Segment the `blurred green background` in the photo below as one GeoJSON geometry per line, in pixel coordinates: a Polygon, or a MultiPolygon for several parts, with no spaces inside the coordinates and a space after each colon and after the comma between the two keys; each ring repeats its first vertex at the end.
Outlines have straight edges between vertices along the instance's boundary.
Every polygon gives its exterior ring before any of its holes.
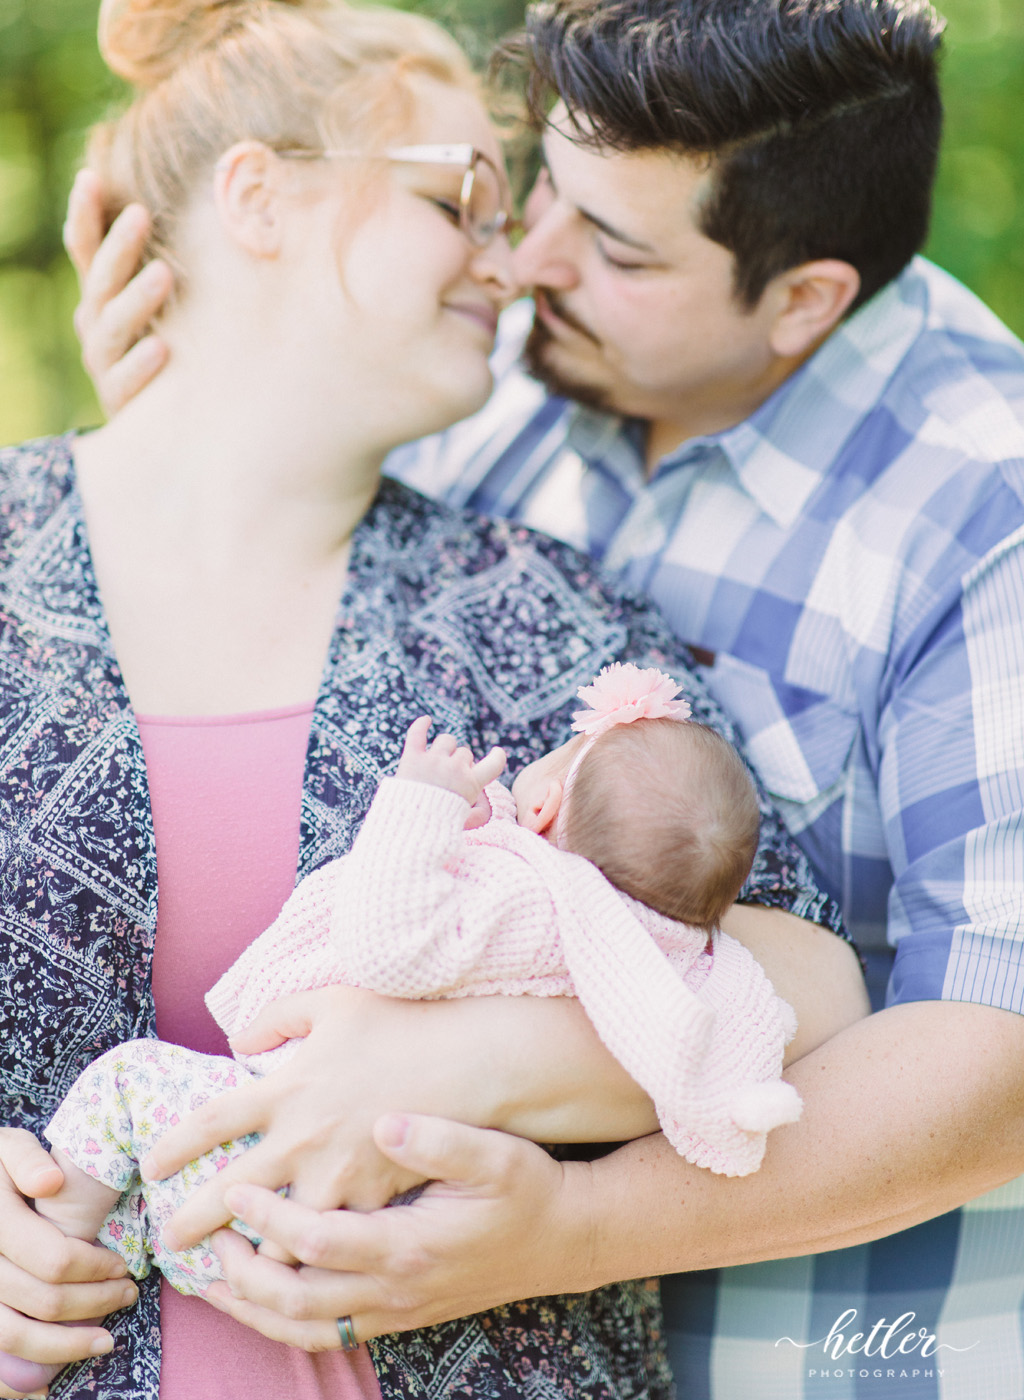
{"type": "MultiPolygon", "coordinates": [[[[99,420],[99,412],[80,364],[70,322],[76,298],[75,279],[61,249],[60,232],[66,194],[82,149],[84,131],[105,109],[118,90],[97,56],[93,33],[99,0],[0,0],[0,442],[10,442],[99,420]]],[[[947,134],[929,254],[982,296],[1020,335],[1024,335],[1024,0],[938,0],[949,21],[945,67],[947,134]]],[[[476,54],[483,55],[492,39],[518,22],[521,0],[408,0],[408,6],[443,19],[476,54]]]]}

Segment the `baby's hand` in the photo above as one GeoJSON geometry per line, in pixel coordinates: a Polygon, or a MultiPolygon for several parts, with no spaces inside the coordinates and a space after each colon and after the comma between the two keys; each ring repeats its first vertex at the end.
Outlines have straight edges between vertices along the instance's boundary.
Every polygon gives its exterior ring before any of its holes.
{"type": "Polygon", "coordinates": [[[480,762],[475,762],[469,747],[459,746],[454,736],[447,733],[440,734],[427,746],[427,736],[433,720],[425,716],[418,719],[410,726],[396,774],[398,778],[437,786],[461,794],[471,805],[477,802],[485,786],[499,776],[505,767],[505,756],[502,749],[495,747],[480,762]]]}

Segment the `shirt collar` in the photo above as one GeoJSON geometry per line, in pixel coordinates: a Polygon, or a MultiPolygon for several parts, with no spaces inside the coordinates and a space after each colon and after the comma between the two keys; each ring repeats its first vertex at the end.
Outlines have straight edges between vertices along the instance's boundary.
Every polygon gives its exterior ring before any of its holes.
{"type": "Polygon", "coordinates": [[[924,281],[913,267],[881,291],[830,335],[817,352],[744,422],[716,436],[718,442],[745,489],[776,523],[791,525],[862,420],[876,408],[894,374],[926,325],[927,299],[924,281]]]}
{"type": "MultiPolygon", "coordinates": [[[[657,475],[675,470],[711,449],[723,452],[745,490],[774,521],[785,527],[796,519],[858,425],[877,406],[894,373],[924,328],[927,316],[927,288],[919,258],[911,266],[832,333],[815,354],[775,391],[747,420],[720,433],[686,441],[659,463],[657,475]]],[[[643,485],[642,427],[634,421],[575,405],[570,408],[566,426],[570,445],[586,462],[602,464],[635,490],[643,485]]]]}

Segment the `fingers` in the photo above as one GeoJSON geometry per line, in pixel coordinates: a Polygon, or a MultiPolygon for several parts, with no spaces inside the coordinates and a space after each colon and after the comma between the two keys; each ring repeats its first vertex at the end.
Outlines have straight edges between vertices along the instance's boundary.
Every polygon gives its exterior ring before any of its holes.
{"type": "Polygon", "coordinates": [[[97,230],[93,213],[79,213],[79,207],[91,208],[89,181],[80,185],[69,207],[68,246],[81,278],[82,298],[75,315],[75,327],[83,348],[83,360],[107,411],[116,411],[166,363],[167,349],[155,334],[146,334],[151,321],[167,300],[174,282],[169,265],[156,259],[136,274],[150,229],[149,217],[141,206],[131,205],[122,212],[97,247],[95,241],[97,230]]]}
{"type": "Polygon", "coordinates": [[[482,788],[499,777],[505,767],[506,757],[502,748],[495,747],[474,766],[474,775],[482,788]]]}
{"type": "Polygon", "coordinates": [[[109,1353],[113,1347],[113,1339],[110,1333],[99,1327],[85,1325],[59,1326],[37,1321],[0,1304],[0,1347],[12,1355],[43,1363],[56,1363],[63,1366],[67,1363],[109,1353]]]}
{"type": "MultiPolygon", "coordinates": [[[[95,1282],[78,1283],[42,1277],[15,1264],[9,1259],[0,1259],[0,1298],[18,1311],[13,1316],[46,1324],[71,1322],[102,1317],[136,1303],[138,1294],[135,1284],[126,1277],[95,1282]]],[[[17,1352],[17,1347],[11,1345],[11,1337],[0,1328],[0,1348],[17,1352]]],[[[109,1253],[94,1246],[83,1246],[102,1257],[109,1253]]],[[[98,1336],[102,1329],[97,1327],[92,1332],[98,1336]]]]}
{"type": "MultiPolygon", "coordinates": [[[[63,1182],[59,1169],[30,1134],[4,1129],[0,1135],[0,1296],[22,1304],[24,1290],[38,1285],[98,1284],[98,1291],[92,1295],[101,1303],[62,1316],[86,1317],[110,1311],[121,1306],[122,1284],[103,1285],[103,1281],[124,1280],[125,1263],[114,1253],[82,1241],[65,1237],[62,1232],[35,1212],[24,1200],[42,1181],[51,1195],[52,1171],[63,1182]]],[[[53,1310],[47,1303],[36,1316],[49,1316],[53,1310]]]]}
{"type": "Polygon", "coordinates": [[[87,169],[79,172],[72,185],[63,232],[64,246],[81,280],[88,271],[103,240],[103,198],[102,183],[96,173],[87,169]]]}
{"type": "Polygon", "coordinates": [[[230,1044],[235,1054],[252,1054],[272,1049],[290,1039],[304,1039],[311,1033],[318,1010],[322,1011],[327,999],[326,993],[336,989],[321,989],[315,993],[297,993],[278,999],[262,1010],[247,1027],[230,1038],[230,1044]]]}
{"type": "MultiPolygon", "coordinates": [[[[225,1199],[234,1216],[264,1238],[269,1239],[302,1263],[317,1268],[366,1273],[379,1265],[382,1256],[379,1217],[352,1211],[320,1212],[253,1185],[230,1187],[225,1199]]],[[[235,1232],[226,1232],[215,1240],[220,1256],[222,1240],[235,1259],[241,1258],[232,1241],[225,1237],[229,1233],[239,1238],[235,1232]]],[[[256,1300],[266,1303],[274,1301],[264,1296],[256,1300]]]]}
{"type": "Polygon", "coordinates": [[[427,744],[427,736],[433,720],[428,716],[421,716],[414,721],[408,730],[403,748],[403,757],[408,757],[414,755],[421,755],[426,752],[427,744]]]}
{"type": "Polygon", "coordinates": [[[63,1174],[49,1153],[31,1133],[16,1129],[2,1129],[0,1133],[0,1161],[16,1191],[27,1198],[48,1197],[59,1191],[64,1182],[63,1174]]]}
{"type": "Polygon", "coordinates": [[[276,1340],[311,1351],[340,1349],[340,1339],[336,1319],[341,1316],[351,1317],[357,1340],[364,1341],[377,1333],[376,1320],[383,1315],[375,1304],[378,1288],[373,1278],[338,1271],[304,1268],[298,1271],[257,1255],[243,1238],[232,1230],[217,1233],[214,1243],[227,1283],[213,1286],[207,1294],[209,1301],[241,1322],[276,1340]]]}
{"type": "Polygon", "coordinates": [[[120,358],[104,370],[96,369],[95,376],[88,362],[86,367],[94,381],[98,396],[105,411],[112,416],[153,379],[167,363],[170,354],[166,345],[155,333],[140,340],[120,358]]]}
{"type": "Polygon", "coordinates": [[[503,1189],[521,1148],[521,1140],[501,1132],[471,1127],[449,1120],[430,1116],[394,1113],[383,1115],[374,1126],[374,1139],[381,1152],[392,1161],[427,1180],[461,1186],[468,1191],[489,1193],[503,1189]]]}
{"type": "Polygon", "coordinates": [[[145,1181],[161,1180],[218,1146],[262,1129],[264,1124],[262,1085],[257,1082],[216,1096],[195,1110],[164,1134],[140,1163],[140,1173],[145,1181]]]}
{"type": "Polygon", "coordinates": [[[272,1191],[287,1184],[290,1172],[275,1152],[257,1145],[231,1162],[212,1180],[190,1193],[185,1202],[171,1218],[164,1230],[165,1243],[172,1249],[177,1250],[191,1246],[231,1221],[232,1213],[225,1201],[225,1190],[239,1182],[252,1183],[272,1191]]]}

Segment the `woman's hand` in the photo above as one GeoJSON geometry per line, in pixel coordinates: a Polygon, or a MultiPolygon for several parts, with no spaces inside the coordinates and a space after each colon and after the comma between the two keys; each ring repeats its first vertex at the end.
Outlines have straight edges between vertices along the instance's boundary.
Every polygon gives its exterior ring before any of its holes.
{"type": "MultiPolygon", "coordinates": [[[[64,1327],[57,1324],[106,1315],[136,1302],[138,1294],[134,1283],[125,1276],[125,1264],[114,1252],[67,1237],[33,1210],[29,1201],[55,1194],[63,1183],[62,1174],[47,1152],[29,1132],[0,1128],[0,1350],[34,1361],[64,1364],[109,1352],[114,1344],[110,1333],[98,1326],[64,1327]]],[[[0,1398],[18,1393],[0,1386],[0,1398]]]]}
{"type": "Polygon", "coordinates": [[[104,235],[104,204],[102,183],[92,171],[81,171],[72,186],[64,232],[65,246],[78,274],[82,299],[75,313],[75,328],[83,349],[83,362],[105,411],[112,416],[150,381],[167,362],[166,344],[149,329],[152,319],[164,307],[173,286],[173,275],[167,263],[156,259],[138,271],[151,226],[149,215],[140,205],[128,205],[104,235]]]}
{"type": "Polygon", "coordinates": [[[358,1340],[460,1317],[520,1298],[577,1290],[588,1269],[593,1226],[581,1211],[590,1167],[582,1163],[559,1164],[537,1146],[515,1137],[431,1118],[389,1115],[378,1122],[375,1135],[382,1150],[410,1174],[432,1178],[431,1184],[415,1202],[367,1214],[338,1211],[319,1214],[257,1187],[235,1187],[227,1194],[231,1210],[303,1263],[295,1270],[261,1257],[234,1231],[220,1231],[214,1239],[227,1283],[214,1285],[207,1296],[215,1306],[273,1339],[308,1350],[336,1349],[340,1344],[335,1318],[350,1316],[358,1340]]]}

